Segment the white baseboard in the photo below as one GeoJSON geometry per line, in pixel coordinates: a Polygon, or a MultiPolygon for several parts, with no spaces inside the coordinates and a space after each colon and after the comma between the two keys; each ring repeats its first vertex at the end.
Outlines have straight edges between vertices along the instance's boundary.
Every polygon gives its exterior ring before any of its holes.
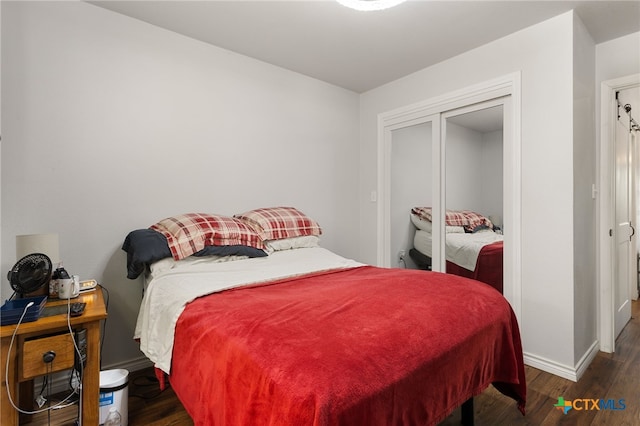
{"type": "Polygon", "coordinates": [[[111,364],[108,366],[103,366],[102,370],[115,369],[125,369],[132,372],[148,368],[153,366],[153,363],[149,359],[142,355],[141,357],[119,363],[111,364]]]}
{"type": "Polygon", "coordinates": [[[598,340],[595,340],[586,352],[578,362],[576,366],[576,370],[577,380],[581,378],[586,370],[598,353],[599,351],[600,344],[598,340]]]}
{"type": "Polygon", "coordinates": [[[599,351],[599,343],[596,339],[575,366],[567,366],[538,356],[533,354],[524,353],[524,360],[525,364],[530,366],[572,381],[577,382],[582,376],[599,351]]]}
{"type": "Polygon", "coordinates": [[[551,374],[553,374],[563,378],[577,382],[577,373],[575,368],[565,365],[531,354],[525,353],[524,356],[524,360],[525,364],[551,374]]]}

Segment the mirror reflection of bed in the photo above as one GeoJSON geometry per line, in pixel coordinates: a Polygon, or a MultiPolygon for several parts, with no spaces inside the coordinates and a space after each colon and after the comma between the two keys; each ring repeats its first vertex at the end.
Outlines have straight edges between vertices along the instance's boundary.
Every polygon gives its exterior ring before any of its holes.
{"type": "MultiPolygon", "coordinates": [[[[464,276],[488,283],[502,292],[503,280],[503,107],[497,106],[446,118],[445,163],[445,207],[448,212],[470,211],[486,220],[487,225],[475,229],[471,226],[445,225],[445,245],[446,272],[464,276]]],[[[434,225],[418,219],[410,212],[417,207],[430,207],[432,203],[432,147],[430,123],[394,131],[392,148],[391,179],[391,240],[392,266],[431,270],[432,252],[440,246],[433,241],[430,227],[434,225]]]]}
{"type": "MultiPolygon", "coordinates": [[[[446,236],[445,240],[446,260],[446,272],[470,278],[487,283],[501,292],[503,291],[503,236],[499,227],[493,224],[491,220],[485,216],[468,210],[447,210],[445,222],[446,236]]],[[[424,207],[417,207],[411,210],[411,222],[415,225],[414,247],[408,252],[420,270],[431,270],[432,264],[431,260],[432,254],[430,250],[433,246],[432,241],[432,225],[430,208],[424,207]]]]}

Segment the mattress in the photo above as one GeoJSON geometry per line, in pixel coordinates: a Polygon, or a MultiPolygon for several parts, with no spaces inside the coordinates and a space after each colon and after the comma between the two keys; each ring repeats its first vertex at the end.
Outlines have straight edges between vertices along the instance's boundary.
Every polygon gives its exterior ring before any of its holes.
{"type": "MultiPolygon", "coordinates": [[[[498,234],[490,230],[485,230],[474,233],[446,233],[445,252],[446,260],[470,271],[474,271],[477,264],[478,257],[483,247],[494,243],[503,241],[503,235],[498,234]]],[[[419,251],[429,257],[433,257],[433,242],[432,233],[417,229],[414,238],[414,247],[419,251]]]]}
{"type": "Polygon", "coordinates": [[[202,296],[238,287],[312,273],[362,266],[362,264],[339,256],[321,247],[279,251],[266,257],[260,258],[234,260],[230,258],[226,262],[212,261],[208,258],[189,258],[178,261],[168,258],[153,264],[151,270],[152,279],[147,282],[136,325],[134,336],[140,343],[140,349],[157,367],[165,372],[170,374],[175,326],[177,321],[187,304],[202,296]]]}

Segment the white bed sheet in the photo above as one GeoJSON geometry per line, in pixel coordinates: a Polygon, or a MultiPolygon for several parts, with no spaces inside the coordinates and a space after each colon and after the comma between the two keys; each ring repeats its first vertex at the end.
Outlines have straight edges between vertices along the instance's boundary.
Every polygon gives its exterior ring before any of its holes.
{"type": "Polygon", "coordinates": [[[179,317],[188,303],[201,296],[237,287],[298,276],[315,272],[358,267],[364,264],[344,258],[321,247],[288,250],[275,252],[266,257],[237,260],[226,262],[214,262],[206,258],[190,258],[176,262],[170,262],[161,268],[155,268],[152,279],[148,282],[138,316],[134,337],[140,340],[140,349],[161,370],[170,373],[171,360],[175,328],[179,317]]]}
{"type": "MultiPolygon", "coordinates": [[[[479,253],[484,246],[490,244],[503,240],[503,235],[498,234],[490,230],[485,230],[472,233],[446,233],[445,256],[446,260],[471,271],[475,270],[479,253]]],[[[432,257],[432,234],[423,230],[417,229],[414,238],[414,247],[419,251],[427,256],[432,257]]]]}

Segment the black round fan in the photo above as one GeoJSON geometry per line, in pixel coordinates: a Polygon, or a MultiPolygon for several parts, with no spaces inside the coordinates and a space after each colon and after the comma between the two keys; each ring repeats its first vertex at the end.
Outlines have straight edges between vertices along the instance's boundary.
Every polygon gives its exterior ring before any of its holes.
{"type": "Polygon", "coordinates": [[[48,284],[50,280],[52,272],[52,263],[50,259],[47,255],[40,253],[34,253],[25,256],[17,262],[14,266],[8,273],[8,279],[13,290],[21,296],[25,294],[33,292],[37,290],[41,287],[48,284]]]}

